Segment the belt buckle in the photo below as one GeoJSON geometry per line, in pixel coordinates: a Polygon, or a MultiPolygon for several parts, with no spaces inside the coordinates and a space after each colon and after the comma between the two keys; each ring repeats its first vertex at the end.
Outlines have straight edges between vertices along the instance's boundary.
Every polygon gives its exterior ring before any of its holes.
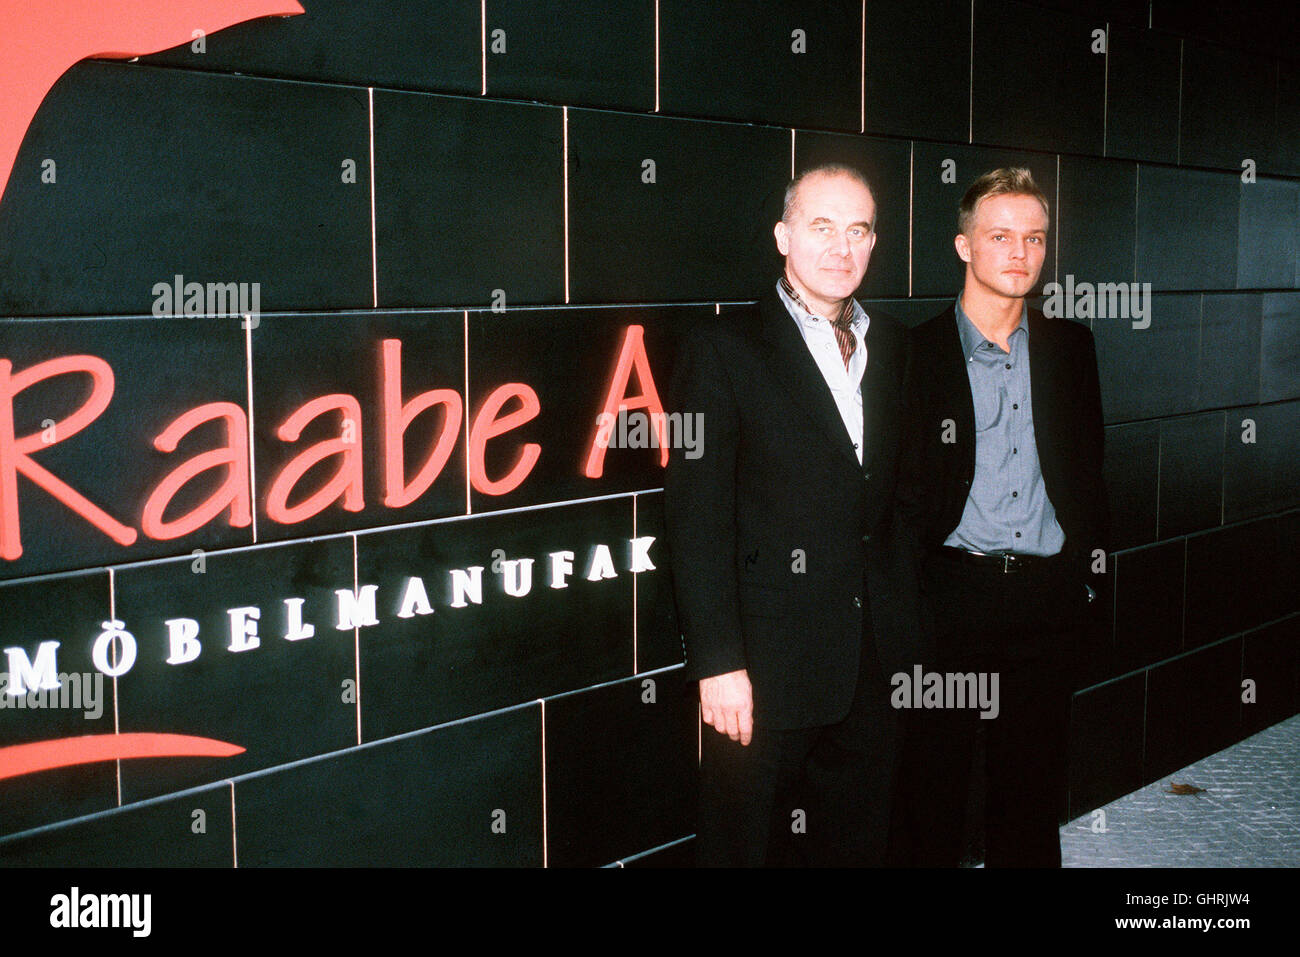
{"type": "Polygon", "coordinates": [[[1010,574],[1016,570],[1014,562],[1015,562],[1015,556],[1009,553],[1003,553],[1002,572],[1004,574],[1010,574]]]}

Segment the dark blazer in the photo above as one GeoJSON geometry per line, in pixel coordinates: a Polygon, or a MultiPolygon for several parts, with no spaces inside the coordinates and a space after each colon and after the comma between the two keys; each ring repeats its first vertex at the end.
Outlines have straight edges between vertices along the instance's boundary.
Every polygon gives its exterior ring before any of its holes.
{"type": "Polygon", "coordinates": [[[915,631],[914,605],[904,607],[896,598],[902,578],[891,518],[907,347],[906,330],[900,323],[872,310],[866,341],[868,360],[862,384],[865,441],[863,463],[859,462],[830,392],[795,323],[773,288],[757,305],[696,325],[683,340],[669,391],[670,410],[703,415],[703,455],[690,460],[681,448],[671,450],[665,485],[666,535],[688,677],[696,679],[746,668],[754,689],[754,723],[779,730],[835,723],[847,714],[855,690],[865,613],[869,613],[881,660],[902,661],[915,631]]]}
{"type": "MultiPolygon", "coordinates": [[[[1086,582],[1093,549],[1106,547],[1107,511],[1103,478],[1103,429],[1097,363],[1092,333],[1086,326],[1064,319],[1045,317],[1039,310],[1028,309],[1028,346],[1035,441],[1046,491],[1066,538],[1064,552],[1076,565],[1076,573],[1086,582]]],[[[973,401],[954,308],[951,304],[944,312],[911,330],[913,367],[907,386],[907,431],[898,491],[904,518],[918,529],[918,537],[924,547],[939,547],[960,522],[975,470],[975,421],[973,401]],[[956,441],[943,442],[945,427],[950,420],[956,441]]]]}

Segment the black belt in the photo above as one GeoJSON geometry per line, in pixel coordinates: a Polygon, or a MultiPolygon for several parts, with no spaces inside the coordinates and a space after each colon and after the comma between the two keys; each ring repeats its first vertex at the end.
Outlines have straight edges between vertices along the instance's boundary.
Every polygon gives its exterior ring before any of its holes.
{"type": "Polygon", "coordinates": [[[1062,555],[1046,556],[1010,553],[986,555],[976,554],[963,549],[944,545],[938,552],[941,557],[994,572],[1006,574],[1038,570],[1045,570],[1059,564],[1062,555]]]}

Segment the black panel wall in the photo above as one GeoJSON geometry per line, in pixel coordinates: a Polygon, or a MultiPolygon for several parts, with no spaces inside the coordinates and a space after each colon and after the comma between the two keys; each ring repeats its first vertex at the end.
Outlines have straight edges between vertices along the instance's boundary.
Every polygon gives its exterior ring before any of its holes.
{"type": "Polygon", "coordinates": [[[1028,165],[1051,200],[1052,237],[1042,283],[1096,337],[1106,422],[1106,474],[1114,523],[1104,618],[1073,703],[1070,814],[1078,815],[1300,710],[1300,60],[1255,6],[972,0],[690,3],[685,0],[304,0],[305,16],[253,21],[137,62],[85,61],[61,78],[33,121],[0,204],[0,623],[6,667],[86,678],[77,705],[0,710],[0,864],[679,866],[690,862],[699,720],[665,590],[660,450],[597,443],[600,413],[653,405],[672,372],[677,341],[690,324],[760,295],[780,267],[771,232],[791,172],[831,158],[860,164],[876,187],[879,239],[861,298],[914,324],[946,308],[963,275],[952,245],[958,201],[972,178],[997,165],[1028,165]],[[4,748],[95,734],[98,761],[23,770],[4,748]],[[1127,312],[1079,308],[1081,289],[1122,285],[1127,312]],[[162,754],[140,744],[158,733],[187,736],[162,754]]]}

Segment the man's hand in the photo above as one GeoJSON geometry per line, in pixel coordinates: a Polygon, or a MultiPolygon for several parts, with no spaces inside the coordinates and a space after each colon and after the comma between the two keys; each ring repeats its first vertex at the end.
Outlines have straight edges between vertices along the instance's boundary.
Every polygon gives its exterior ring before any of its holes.
{"type": "Polygon", "coordinates": [[[702,720],[741,745],[748,745],[752,739],[753,722],[752,688],[745,669],[699,680],[702,720]]]}

